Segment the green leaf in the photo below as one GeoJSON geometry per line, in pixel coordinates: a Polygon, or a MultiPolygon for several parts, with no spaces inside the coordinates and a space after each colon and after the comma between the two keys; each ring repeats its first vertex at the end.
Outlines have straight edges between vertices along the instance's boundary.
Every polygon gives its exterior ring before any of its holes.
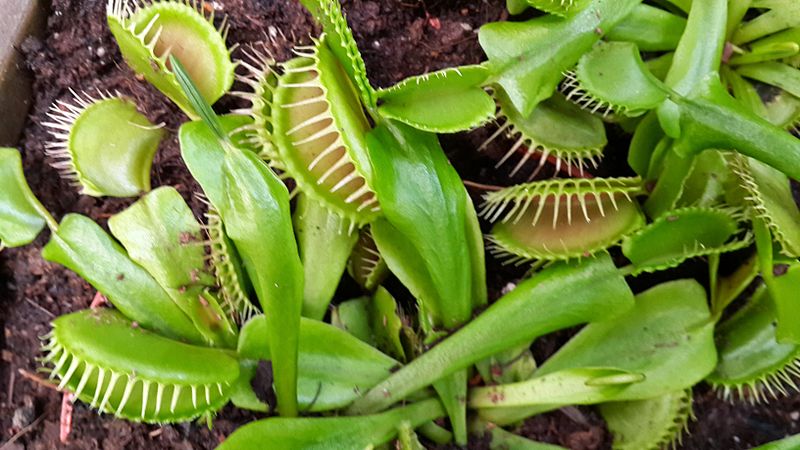
{"type": "Polygon", "coordinates": [[[506,7],[511,15],[517,15],[523,12],[528,8],[528,4],[526,0],[506,0],[506,7]]]}
{"type": "Polygon", "coordinates": [[[795,263],[783,274],[774,277],[770,287],[771,293],[776,303],[778,323],[777,330],[777,339],[781,342],[787,342],[800,343],[800,327],[796,319],[800,314],[800,303],[797,299],[797,287],[800,286],[800,264],[795,263]]]}
{"type": "Polygon", "coordinates": [[[441,378],[471,365],[501,351],[521,345],[549,332],[587,322],[606,319],[622,313],[632,305],[632,295],[622,275],[617,271],[607,254],[583,260],[580,264],[557,263],[520,284],[510,293],[500,299],[469,323],[378,385],[353,404],[348,412],[357,413],[380,410],[441,378]]]}
{"type": "Polygon", "coordinates": [[[590,2],[587,0],[526,0],[529,5],[541,11],[562,17],[568,17],[573,15],[587,6],[590,2]]]}
{"type": "Polygon", "coordinates": [[[489,58],[488,67],[493,74],[488,81],[500,85],[516,108],[524,116],[530,115],[536,105],[553,94],[565,71],[571,69],[586,52],[608,31],[631,12],[642,0],[594,0],[575,15],[565,19],[554,16],[545,16],[522,22],[497,22],[484,25],[479,32],[479,43],[489,58]]]}
{"type": "Polygon", "coordinates": [[[732,94],[739,101],[750,111],[762,117],[767,117],[767,112],[766,107],[759,94],[755,86],[750,82],[744,79],[739,73],[727,66],[723,66],[721,72],[723,83],[729,87],[732,94]]]}
{"type": "Polygon", "coordinates": [[[401,340],[401,335],[403,327],[403,323],[398,313],[398,306],[395,300],[389,292],[382,287],[378,287],[369,305],[370,319],[376,343],[375,346],[390,355],[402,361],[406,360],[405,352],[401,340]]]}
{"type": "Polygon", "coordinates": [[[536,405],[545,405],[592,404],[602,402],[612,398],[629,385],[643,381],[644,375],[614,368],[594,367],[586,367],[574,369],[567,369],[515,383],[475,388],[470,390],[469,404],[471,408],[485,410],[536,405]]]}
{"type": "Polygon", "coordinates": [[[650,166],[651,159],[660,143],[664,137],[664,133],[661,128],[655,111],[651,111],[639,122],[633,134],[628,152],[627,162],[633,170],[642,177],[646,177],[650,166]]]}
{"type": "Polygon", "coordinates": [[[766,104],[766,116],[770,122],[784,129],[796,129],[800,128],[800,98],[796,97],[784,92],[783,91],[766,104]]]}
{"type": "Polygon", "coordinates": [[[734,156],[729,158],[733,170],[738,178],[741,187],[746,194],[743,202],[750,210],[753,215],[763,221],[768,226],[775,241],[780,244],[782,253],[788,256],[800,257],[800,210],[794,200],[791,187],[790,180],[780,171],[751,158],[740,156],[734,156]]]}
{"type": "Polygon", "coordinates": [[[778,87],[795,96],[800,98],[800,69],[798,69],[782,63],[772,61],[755,64],[750,64],[737,68],[738,73],[745,77],[749,78],[778,87]]]}
{"type": "Polygon", "coordinates": [[[24,176],[20,154],[16,149],[6,148],[0,148],[0,192],[4,193],[0,197],[0,249],[7,247],[17,247],[31,243],[38,235],[47,223],[52,228],[57,228],[57,224],[31,191],[24,176]]]}
{"type": "Polygon", "coordinates": [[[644,4],[638,4],[632,12],[609,31],[606,37],[611,40],[631,42],[643,51],[663,51],[675,49],[686,26],[686,19],[659,8],[644,4]]]}
{"type": "Polygon", "coordinates": [[[533,441],[505,430],[493,424],[477,419],[472,422],[470,430],[473,434],[477,434],[482,437],[488,435],[490,436],[489,448],[493,450],[566,450],[564,447],[533,441]]]}
{"type": "Polygon", "coordinates": [[[542,376],[570,368],[597,366],[612,367],[646,375],[642,382],[631,384],[615,397],[619,400],[637,400],[650,398],[690,387],[702,379],[713,370],[717,359],[713,336],[714,324],[711,320],[703,288],[695,280],[679,280],[662,284],[637,295],[634,308],[610,320],[592,322],[541,366],[535,376],[542,376]]]}
{"type": "MultiPolygon", "coordinates": [[[[395,360],[347,333],[333,326],[312,319],[302,318],[300,324],[300,341],[298,363],[298,401],[303,410],[314,412],[333,410],[347,406],[363,392],[385,379],[400,364],[395,360]]],[[[251,361],[247,365],[253,365],[260,360],[271,360],[270,345],[265,346],[264,342],[271,342],[269,337],[267,317],[259,316],[248,322],[242,329],[239,340],[238,354],[240,358],[251,361]]],[[[262,405],[263,410],[268,406],[262,405]]]]}
{"type": "Polygon", "coordinates": [[[335,306],[331,314],[331,324],[343,330],[362,341],[367,343],[374,347],[375,341],[371,324],[369,319],[369,309],[370,299],[367,297],[361,297],[345,301],[335,306]]]}
{"type": "Polygon", "coordinates": [[[751,450],[794,450],[800,446],[800,434],[792,436],[776,441],[771,442],[767,444],[757,447],[756,447],[751,450]]]}
{"type": "Polygon", "coordinates": [[[665,137],[656,148],[650,160],[650,167],[648,171],[648,178],[657,178],[656,184],[644,205],[645,210],[651,218],[657,218],[667,213],[677,206],[686,186],[686,182],[696,165],[695,158],[678,154],[673,149],[673,141],[665,137]],[[663,154],[659,155],[660,150],[663,154]]]}
{"type": "Polygon", "coordinates": [[[718,326],[716,333],[719,361],[717,367],[706,379],[726,398],[730,398],[735,393],[739,399],[749,398],[756,401],[767,400],[781,393],[786,394],[787,383],[795,369],[796,362],[800,356],[800,347],[794,343],[780,343],[777,338],[776,321],[778,317],[775,302],[766,286],[761,286],[744,307],[718,326]]]}
{"type": "MultiPolygon", "coordinates": [[[[219,205],[224,201],[223,184],[223,170],[225,150],[221,141],[214,130],[201,120],[182,124],[179,130],[179,140],[182,159],[187,166],[194,179],[198,181],[204,193],[212,205],[219,205]]],[[[244,116],[231,115],[218,117],[223,136],[244,125],[250,123],[250,119],[244,116]]]]}
{"type": "Polygon", "coordinates": [[[42,252],[43,259],[63,265],[78,274],[106,297],[124,315],[144,328],[157,332],[165,336],[195,344],[205,344],[205,339],[185,313],[178,307],[170,296],[146,270],[131,260],[126,251],[98,225],[87,217],[75,214],[68,214],[63,219],[42,252]]]}
{"type": "Polygon", "coordinates": [[[336,448],[349,449],[367,449],[388,442],[397,435],[399,423],[408,422],[414,428],[443,415],[444,411],[437,400],[427,400],[374,415],[351,417],[295,418],[273,418],[252,422],[240,428],[219,446],[218,450],[230,450],[261,447],[267,442],[276,448],[287,450],[323,450],[331,448],[331,443],[335,443],[336,448]]]}
{"type": "Polygon", "coordinates": [[[334,295],[344,271],[352,249],[358,238],[358,232],[349,230],[348,226],[342,218],[325,208],[323,204],[304,195],[299,195],[293,221],[304,272],[303,316],[318,320],[322,320],[334,295]]]}
{"type": "Polygon", "coordinates": [[[665,80],[665,84],[680,95],[694,97],[694,93],[707,85],[709,80],[716,78],[721,64],[722,54],[726,37],[727,0],[708,0],[704,1],[692,1],[686,28],[681,38],[673,59],[673,63],[665,80]]]}
{"type": "Polygon", "coordinates": [[[364,297],[347,301],[340,304],[333,310],[332,323],[342,329],[361,340],[401,361],[406,361],[406,354],[401,337],[404,326],[399,308],[394,298],[385,288],[379,286],[371,299],[364,297]]]}
{"type": "Polygon", "coordinates": [[[476,368],[486,384],[496,384],[513,383],[529,379],[538,367],[530,349],[532,342],[527,342],[516,348],[505,350],[487,359],[476,364],[476,368]]]}
{"type": "Polygon", "coordinates": [[[800,4],[792,0],[754,0],[751,7],[768,9],[768,11],[764,12],[753,19],[742,24],[734,34],[731,39],[732,43],[739,45],[752,41],[761,37],[775,33],[788,28],[794,28],[800,26],[800,4]]]}
{"type": "MultiPolygon", "coordinates": [[[[717,358],[713,335],[714,323],[711,319],[703,288],[695,280],[679,280],[662,284],[638,295],[633,308],[612,319],[590,323],[541,366],[534,376],[541,377],[570,369],[592,367],[610,367],[643,375],[643,381],[630,384],[606,399],[615,401],[648,399],[691,387],[711,372],[716,364],[717,358]]],[[[486,419],[502,425],[515,422],[536,413],[555,408],[560,404],[551,404],[546,407],[539,406],[482,410],[481,415],[486,419]]]]}
{"type": "Polygon", "coordinates": [[[234,326],[228,322],[217,301],[208,291],[214,284],[214,279],[206,270],[204,236],[200,225],[179,193],[173,187],[162,187],[151,192],[125,210],[111,217],[108,222],[111,233],[122,243],[131,259],[144,268],[161,286],[184,313],[189,317],[211,346],[233,348],[236,343],[236,331],[234,326]]]}
{"type": "Polygon", "coordinates": [[[622,253],[632,262],[635,272],[649,272],[675,267],[689,258],[729,251],[749,245],[749,240],[729,242],[739,230],[737,218],[731,211],[711,208],[687,207],[670,211],[622,242],[622,253]]]}
{"type": "MultiPolygon", "coordinates": [[[[387,122],[379,125],[368,134],[367,140],[375,175],[374,188],[385,216],[371,225],[374,239],[389,268],[408,287],[419,303],[422,326],[429,333],[435,327],[454,328],[468,321],[471,317],[473,308],[486,304],[485,270],[482,251],[477,250],[482,243],[480,235],[474,232],[477,227],[474,209],[459,176],[449,163],[435,135],[425,133],[400,123],[387,122]]],[[[465,396],[467,377],[466,373],[460,373],[440,382],[436,387],[448,412],[455,431],[457,443],[466,443],[466,415],[464,403],[459,400],[465,396]]]]}
{"type": "Polygon", "coordinates": [[[432,73],[408,78],[393,86],[378,93],[380,104],[378,111],[382,116],[402,122],[422,130],[441,133],[449,133],[474,128],[494,117],[495,102],[481,85],[489,75],[489,70],[483,65],[474,65],[446,69],[432,73]]]}
{"type": "Polygon", "coordinates": [[[692,416],[692,395],[691,390],[679,390],[650,399],[619,402],[610,402],[599,405],[599,409],[608,426],[611,433],[614,437],[613,446],[614,450],[633,450],[666,448],[675,443],[679,443],[681,435],[688,425],[688,421],[692,416]]]}
{"type": "Polygon", "coordinates": [[[729,60],[729,64],[733,66],[739,65],[760,63],[788,58],[797,55],[800,51],[800,45],[793,42],[781,42],[768,45],[761,45],[756,49],[752,49],[746,53],[734,56],[729,60]]]}
{"type": "Polygon", "coordinates": [[[251,152],[229,147],[224,158],[222,191],[224,196],[222,204],[216,206],[220,213],[227,235],[236,246],[268,322],[268,332],[280,415],[291,416],[297,415],[297,359],[299,332],[299,323],[303,302],[303,268],[300,260],[292,227],[288,191],[286,187],[258,156],[251,152]]]}
{"type": "Polygon", "coordinates": [[[419,302],[429,324],[449,328],[462,324],[471,317],[472,309],[486,303],[485,285],[473,285],[473,277],[483,280],[484,267],[475,263],[474,241],[477,239],[469,213],[475,213],[465,205],[470,200],[459,177],[445,156],[435,135],[425,133],[401,124],[386,123],[375,128],[368,136],[370,154],[375,170],[375,190],[381,203],[385,218],[372,223],[373,237],[389,267],[411,291],[419,302]]]}
{"type": "Polygon", "coordinates": [[[685,98],[677,100],[680,118],[680,138],[676,141],[674,149],[679,154],[689,156],[706,149],[731,149],[767,164],[783,172],[791,178],[800,179],[800,140],[751,112],[726,92],[719,82],[714,81],[702,92],[698,93],[696,99],[685,98]]]}
{"type": "Polygon", "coordinates": [[[688,176],[684,181],[684,186],[677,204],[681,206],[689,206],[712,207],[723,202],[727,188],[734,178],[733,174],[726,161],[724,153],[716,150],[710,149],[704,151],[697,155],[688,176]]]}

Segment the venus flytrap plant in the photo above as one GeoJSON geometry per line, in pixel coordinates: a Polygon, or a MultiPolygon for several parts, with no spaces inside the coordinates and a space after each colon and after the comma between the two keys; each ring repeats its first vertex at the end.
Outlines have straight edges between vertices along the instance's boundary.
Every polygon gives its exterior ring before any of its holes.
{"type": "Polygon", "coordinates": [[[131,258],[150,273],[204,336],[210,346],[233,348],[236,344],[236,329],[223,312],[215,295],[210,292],[215,280],[206,270],[205,244],[200,225],[178,192],[172,188],[164,187],[153,191],[134,204],[109,219],[109,227],[112,234],[126,249],[131,258]]]}
{"type": "Polygon", "coordinates": [[[92,309],[61,316],[53,322],[53,331],[45,337],[45,364],[51,364],[50,377],[59,379],[59,389],[67,389],[91,407],[131,420],[157,423],[185,421],[200,416],[210,416],[227,402],[239,373],[238,359],[225,350],[195,346],[168,339],[144,329],[117,312],[107,309],[92,309]]]}
{"type": "MultiPolygon", "coordinates": [[[[536,384],[542,378],[581,368],[605,367],[624,372],[620,380],[623,387],[616,392],[607,392],[596,397],[596,402],[650,399],[689,388],[700,381],[714,369],[717,358],[713,332],[714,326],[706,301],[706,295],[702,287],[694,280],[679,280],[656,286],[638,295],[634,307],[609,320],[591,322],[541,366],[530,380],[506,386],[515,389],[522,389],[536,384]]],[[[501,399],[484,405],[479,412],[483,418],[502,425],[516,422],[533,414],[556,408],[564,404],[557,402],[538,402],[538,396],[532,396],[529,400],[521,399],[501,399]]],[[[554,387],[549,395],[558,395],[559,389],[554,387]]],[[[615,376],[610,376],[610,384],[614,384],[615,376]]],[[[499,386],[494,389],[502,390],[505,386],[499,386]]]]}
{"type": "Polygon", "coordinates": [[[310,46],[297,49],[299,56],[281,65],[282,73],[277,79],[273,61],[262,57],[260,62],[245,65],[250,70],[249,83],[256,92],[241,94],[253,103],[249,113],[255,125],[264,124],[270,131],[266,135],[262,130],[259,135],[268,151],[271,163],[275,167],[288,172],[297,182],[299,190],[345,220],[348,232],[374,219],[380,209],[378,201],[370,185],[372,176],[365,143],[365,137],[369,124],[362,110],[359,95],[349,78],[342,73],[345,69],[327,43],[327,34],[310,46]]]}
{"type": "MultiPolygon", "coordinates": [[[[0,179],[9,194],[0,199],[0,245],[25,245],[47,224],[53,234],[43,256],[81,274],[118,309],[84,311],[58,318],[45,342],[45,364],[58,385],[99,410],[145,422],[170,422],[211,416],[230,400],[238,407],[293,416],[301,413],[368,414],[356,417],[271,418],[250,424],[231,436],[221,447],[354,448],[385,445],[399,434],[399,448],[420,449],[417,432],[439,443],[466,444],[468,430],[491,433],[494,447],[553,448],[514,436],[485,422],[504,424],[569,404],[599,404],[620,449],[656,448],[675,441],[691,415],[691,386],[705,378],[720,387],[762,400],[794,387],[797,328],[787,319],[799,313],[792,290],[800,281],[796,216],[787,178],[800,175],[800,143],[784,131],[798,123],[795,25],[776,17],[795,8],[784,0],[755,0],[751,5],[768,11],[739,28],[751,2],[677,1],[663,9],[633,0],[533,0],[511,4],[517,12],[530,5],[548,13],[527,21],[487,24],[478,35],[489,61],[412,77],[384,90],[372,88],[353,35],[336,0],[303,0],[325,32],[288,61],[277,64],[268,53],[253,49],[240,79],[251,91],[235,93],[251,104],[234,115],[218,117],[208,106],[231,87],[233,69],[223,35],[196,5],[176,0],[133,5],[121,0],[109,1],[109,24],[129,64],[198,121],[180,127],[181,155],[208,199],[208,225],[201,226],[175,189],[158,188],[109,220],[110,235],[86,217],[68,214],[59,225],[29,192],[14,150],[0,150],[0,179]],[[536,178],[547,161],[572,178],[528,183],[488,193],[482,215],[493,222],[491,244],[521,261],[535,260],[529,278],[474,317],[487,303],[483,239],[474,206],[432,132],[451,133],[481,125],[495,113],[501,124],[483,147],[505,133],[515,140],[498,165],[519,156],[510,172],[536,178]],[[697,255],[709,258],[709,300],[695,281],[682,280],[659,285],[634,298],[624,276],[667,269],[697,255]],[[596,166],[608,142],[603,119],[635,132],[628,159],[641,178],[593,178],[584,170],[596,166]],[[589,323],[552,357],[536,366],[529,343],[550,332],[589,323]],[[371,296],[334,304],[329,325],[322,322],[349,257],[351,275],[371,296]],[[419,306],[414,321],[381,284],[389,269],[408,289],[419,306]],[[720,254],[750,246],[755,235],[757,254],[730,277],[719,278],[720,254]],[[717,327],[726,310],[760,271],[766,287],[741,311],[717,327]],[[763,103],[749,79],[781,87],[780,95],[763,103]],[[619,244],[632,265],[618,269],[604,249],[619,244]],[[297,184],[297,202],[292,221],[289,191],[268,165],[297,184]],[[653,221],[647,225],[638,202],[650,188],[642,179],[657,182],[644,207],[653,221]],[[276,381],[257,385],[267,360],[276,381]],[[725,40],[743,44],[722,61],[725,40]],[[467,387],[474,366],[485,385],[467,387]],[[452,433],[430,422],[447,414],[452,433]],[[645,64],[639,51],[666,52],[645,64]],[[401,400],[409,406],[380,412],[401,400]],[[666,10],[690,12],[688,21],[666,10]],[[467,427],[467,406],[477,418],[467,427]],[[278,402],[263,398],[274,387],[278,402]]],[[[79,150],[70,154],[71,135],[98,106],[125,101],[105,99],[52,124],[68,138],[65,167],[83,170],[79,150]]],[[[152,153],[138,145],[126,170],[109,168],[103,180],[118,182],[148,172],[152,153]]],[[[131,121],[140,137],[163,133],[131,121]]],[[[109,134],[88,125],[92,137],[109,134]]],[[[102,123],[118,123],[118,112],[102,123]]]]}
{"type": "Polygon", "coordinates": [[[48,116],[52,121],[43,123],[53,136],[54,140],[46,144],[46,154],[55,161],[51,164],[60,172],[61,176],[75,184],[82,194],[96,196],[131,197],[150,190],[150,171],[154,155],[165,132],[158,126],[151,124],[145,116],[138,112],[135,104],[125,98],[98,91],[98,99],[85,93],[81,95],[71,91],[73,98],[72,102],[57,101],[51,108],[48,116]]]}
{"type": "Polygon", "coordinates": [[[360,232],[354,247],[348,263],[348,272],[351,276],[361,287],[367,291],[374,291],[377,286],[381,284],[388,274],[388,268],[384,259],[378,250],[369,228],[365,227],[360,232]]]}
{"type": "Polygon", "coordinates": [[[525,117],[529,116],[537,104],[551,96],[562,79],[562,73],[570,68],[596,43],[601,39],[602,35],[627,16],[641,1],[637,0],[609,1],[605,0],[594,0],[566,19],[550,16],[544,16],[524,22],[500,22],[484,25],[479,31],[479,41],[488,57],[487,67],[493,73],[487,82],[501,87],[515,108],[525,117]]]}
{"type": "Polygon", "coordinates": [[[489,237],[493,247],[489,250],[496,256],[509,255],[509,262],[533,260],[548,261],[587,257],[616,244],[623,238],[644,225],[644,218],[634,197],[644,192],[639,178],[593,179],[557,179],[518,185],[487,194],[480,214],[495,224],[489,237]]]}
{"type": "Polygon", "coordinates": [[[797,389],[794,378],[800,374],[798,363],[800,356],[800,349],[795,343],[778,343],[774,323],[777,317],[775,304],[766,286],[762,285],[753,295],[748,304],[734,315],[719,325],[717,329],[717,337],[720,361],[716,368],[707,379],[720,393],[724,398],[733,398],[746,399],[752,402],[760,402],[786,394],[788,389],[797,389]]]}
{"type": "Polygon", "coordinates": [[[143,2],[124,0],[109,0],[107,7],[108,24],[128,65],[137,73],[142,75],[153,85],[173,101],[192,119],[200,118],[199,113],[181,88],[168,56],[174,55],[183,63],[205,101],[213,103],[229,90],[234,80],[234,66],[230,58],[230,52],[226,46],[227,25],[225,19],[217,30],[214,25],[214,16],[207,17],[194,0],[159,0],[143,2]]]}
{"type": "Polygon", "coordinates": [[[599,405],[599,409],[613,436],[613,449],[618,450],[657,450],[670,447],[675,448],[681,444],[683,434],[688,431],[688,421],[694,418],[692,410],[692,390],[681,390],[650,399],[619,402],[610,402],[599,405]]]}
{"type": "Polygon", "coordinates": [[[574,264],[558,263],[519,284],[516,288],[459,330],[373,388],[363,397],[355,401],[348,410],[351,414],[380,410],[399,401],[413,392],[430,384],[444,376],[471,365],[503,350],[517,346],[549,332],[582,323],[607,319],[622,313],[633,305],[632,295],[623,277],[614,266],[608,255],[599,255],[574,264]],[[564,286],[569,286],[570,295],[565,295],[564,286]]]}
{"type": "MultiPolygon", "coordinates": [[[[365,391],[387,377],[399,364],[396,360],[344,331],[322,322],[302,317],[300,327],[298,395],[299,406],[303,412],[321,412],[335,410],[346,406],[365,391]]],[[[269,406],[255,396],[250,380],[258,362],[272,359],[268,346],[263,345],[265,341],[269,342],[267,320],[260,316],[251,320],[242,328],[237,352],[241,361],[242,371],[249,375],[240,378],[241,385],[232,401],[239,406],[266,412],[269,406]]]]}
{"type": "MultiPolygon", "coordinates": [[[[449,164],[436,137],[399,123],[388,120],[375,127],[367,136],[371,160],[375,171],[375,189],[383,207],[384,218],[372,223],[371,230],[378,248],[390,270],[409,288],[419,304],[421,326],[429,338],[439,329],[452,329],[468,322],[474,309],[486,304],[487,299],[482,241],[474,208],[456,172],[449,164]]],[[[464,401],[467,378],[467,370],[461,370],[435,384],[453,425],[457,443],[466,443],[466,417],[464,401]]]]}
{"type": "Polygon", "coordinates": [[[528,179],[536,177],[550,157],[555,158],[555,173],[561,171],[563,163],[569,176],[583,176],[586,166],[597,168],[607,142],[605,129],[601,120],[567,101],[561,96],[557,94],[539,104],[527,118],[519,113],[502,91],[497,91],[495,95],[498,107],[496,115],[499,127],[478,149],[483,150],[497,138],[504,134],[515,141],[507,152],[498,162],[496,167],[500,167],[517,153],[523,153],[509,174],[512,177],[525,167],[526,163],[538,161],[528,179]]]}
{"type": "Polygon", "coordinates": [[[687,207],[670,211],[642,229],[624,239],[622,243],[623,254],[632,262],[635,273],[660,271],[671,267],[675,267],[688,259],[703,256],[716,255],[741,249],[752,244],[752,235],[748,233],[741,235],[739,224],[742,219],[741,214],[735,211],[716,208],[687,207]]]}
{"type": "Polygon", "coordinates": [[[171,62],[180,83],[195,110],[203,116],[203,123],[185,131],[187,136],[199,129],[211,134],[212,148],[188,148],[192,138],[187,138],[183,153],[214,152],[204,160],[190,157],[186,160],[211,203],[219,213],[227,235],[236,246],[268,322],[268,334],[280,414],[286,416],[297,416],[297,365],[300,315],[302,310],[303,272],[292,227],[287,188],[255,153],[235,147],[219,120],[195,87],[179,61],[172,56],[171,62]]]}

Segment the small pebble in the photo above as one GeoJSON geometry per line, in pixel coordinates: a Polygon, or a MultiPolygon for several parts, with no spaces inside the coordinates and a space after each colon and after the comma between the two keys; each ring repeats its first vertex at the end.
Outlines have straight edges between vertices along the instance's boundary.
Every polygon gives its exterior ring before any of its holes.
{"type": "Polygon", "coordinates": [[[106,49],[103,47],[99,47],[96,51],[96,53],[97,57],[101,58],[105,56],[106,54],[106,49]]]}
{"type": "Polygon", "coordinates": [[[790,414],[790,418],[794,421],[800,419],[800,412],[795,411],[791,413],[790,414]]]}
{"type": "Polygon", "coordinates": [[[33,405],[25,405],[15,409],[12,418],[12,427],[17,430],[20,430],[32,423],[35,418],[35,411],[33,405]]]}
{"type": "Polygon", "coordinates": [[[501,291],[501,295],[505,295],[509,293],[515,289],[517,284],[510,282],[503,287],[501,291]]]}

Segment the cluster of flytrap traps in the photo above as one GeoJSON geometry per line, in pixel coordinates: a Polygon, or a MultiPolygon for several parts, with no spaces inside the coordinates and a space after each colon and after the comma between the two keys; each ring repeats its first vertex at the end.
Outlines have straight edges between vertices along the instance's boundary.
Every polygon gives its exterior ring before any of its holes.
{"type": "Polygon", "coordinates": [[[421,442],[466,444],[469,435],[489,434],[492,448],[555,449],[514,434],[515,426],[527,417],[569,405],[597,404],[619,449],[655,449],[678,442],[691,414],[691,386],[706,381],[732,400],[766,401],[795,389],[800,369],[800,213],[792,197],[789,178],[800,179],[800,141],[789,132],[800,122],[800,3],[792,0],[671,0],[654,6],[639,0],[508,0],[510,13],[539,9],[529,20],[485,24],[478,35],[488,61],[410,78],[386,89],[374,89],[337,0],[302,0],[325,31],[288,61],[276,62],[259,46],[243,49],[248,59],[232,63],[225,31],[195,3],[165,0],[138,4],[110,0],[107,21],[129,66],[172,100],[192,119],[178,131],[183,159],[202,189],[208,223],[200,223],[175,188],[150,189],[149,173],[155,151],[166,130],[147,121],[130,99],[118,94],[73,94],[72,102],[57,101],[48,124],[55,140],[46,146],[55,166],[87,196],[142,197],[108,220],[109,233],[85,216],[70,213],[57,222],[27,188],[17,150],[0,149],[0,244],[13,247],[31,243],[46,225],[51,233],[42,257],[77,272],[108,299],[114,308],[83,310],[57,318],[44,341],[42,365],[56,385],[97,410],[135,421],[164,423],[211,417],[229,401],[241,408],[281,414],[243,426],[222,444],[222,448],[381,448],[396,439],[397,448],[420,449],[421,442]],[[529,182],[487,193],[477,210],[440,146],[436,135],[473,129],[491,122],[496,128],[489,141],[512,143],[499,165],[515,161],[511,174],[529,173],[529,182]],[[487,238],[491,252],[530,268],[526,280],[489,305],[479,215],[494,225],[487,238]],[[634,297],[625,277],[668,269],[699,256],[708,262],[707,290],[692,278],[658,284],[634,297]],[[591,174],[605,153],[609,126],[633,134],[626,158],[635,176],[599,179],[591,174]],[[541,335],[582,324],[587,325],[549,359],[535,362],[529,347],[541,335]],[[276,402],[267,405],[250,385],[260,361],[271,361],[276,402]],[[390,272],[416,297],[416,308],[401,308],[382,284],[390,272]],[[345,270],[364,288],[363,297],[330,305],[345,270]],[[227,93],[246,99],[248,107],[219,117],[208,106],[227,93]],[[730,273],[719,271],[721,257],[735,251],[740,266],[730,273]],[[552,166],[567,177],[541,180],[542,168],[552,166]],[[237,76],[247,91],[229,92],[237,76]],[[297,189],[290,193],[281,179],[292,178],[297,189]],[[745,306],[724,314],[736,298],[745,306]]]}

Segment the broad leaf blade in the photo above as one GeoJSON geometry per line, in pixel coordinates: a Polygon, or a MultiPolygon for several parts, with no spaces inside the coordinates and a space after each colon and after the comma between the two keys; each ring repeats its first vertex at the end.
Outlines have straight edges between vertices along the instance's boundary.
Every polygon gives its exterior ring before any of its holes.
{"type": "Polygon", "coordinates": [[[23,174],[21,157],[17,149],[5,148],[0,148],[0,191],[2,195],[0,199],[0,248],[21,246],[31,243],[44,227],[49,216],[31,191],[23,174]]]}
{"type": "Polygon", "coordinates": [[[201,228],[188,205],[173,187],[161,187],[151,192],[125,210],[111,217],[108,222],[111,232],[123,245],[132,259],[150,273],[205,337],[211,346],[234,347],[236,342],[235,329],[227,320],[215,298],[204,291],[214,286],[214,278],[206,272],[204,238],[201,228]]]}
{"type": "Polygon", "coordinates": [[[206,341],[189,318],[174,302],[167,293],[147,271],[132,260],[121,246],[98,225],[87,217],[75,214],[69,214],[63,218],[61,223],[42,252],[43,259],[61,264],[78,274],[108,298],[110,302],[128,318],[138,323],[143,327],[172,338],[185,340],[195,344],[202,344],[206,341]]]}

